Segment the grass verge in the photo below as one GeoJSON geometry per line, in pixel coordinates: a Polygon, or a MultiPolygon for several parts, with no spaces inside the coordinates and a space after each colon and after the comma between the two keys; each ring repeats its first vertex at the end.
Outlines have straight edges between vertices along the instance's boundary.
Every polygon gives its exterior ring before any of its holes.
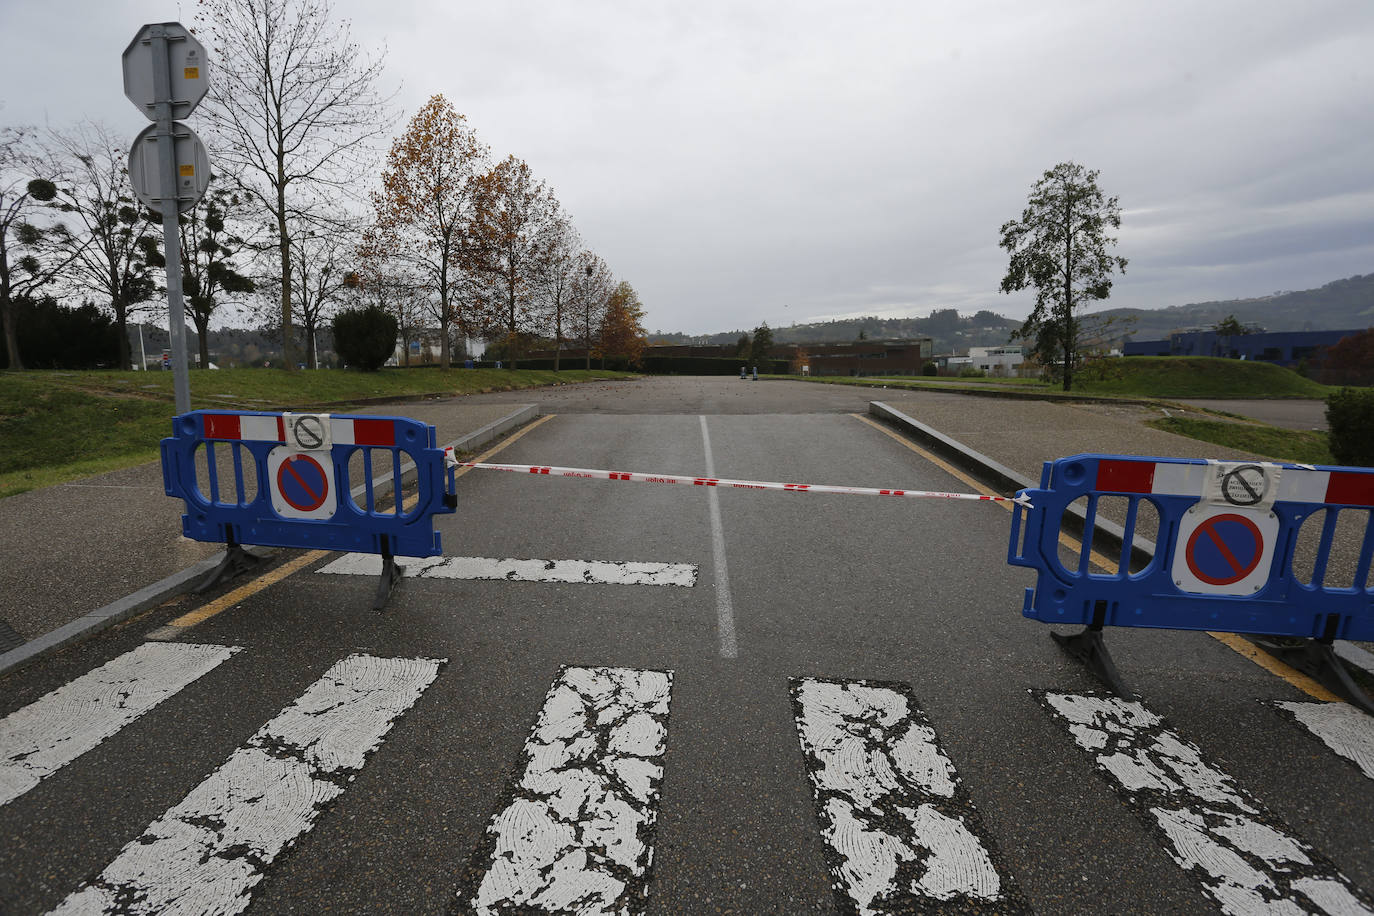
{"type": "Polygon", "coordinates": [[[1172,417],[1147,420],[1145,424],[1154,428],[1218,445],[1294,463],[1332,465],[1336,463],[1329,449],[1327,433],[1319,431],[1291,430],[1265,425],[1172,417]]]}
{"type": "MultiPolygon", "coordinates": [[[[158,441],[169,433],[174,401],[171,372],[27,372],[0,372],[0,498],[158,459],[158,441]]],[[[193,372],[191,378],[192,407],[251,410],[322,407],[339,408],[377,398],[412,398],[459,395],[573,383],[597,379],[634,377],[627,373],[592,370],[416,370],[390,369],[375,373],[326,370],[290,374],[281,370],[246,369],[193,372]]]]}

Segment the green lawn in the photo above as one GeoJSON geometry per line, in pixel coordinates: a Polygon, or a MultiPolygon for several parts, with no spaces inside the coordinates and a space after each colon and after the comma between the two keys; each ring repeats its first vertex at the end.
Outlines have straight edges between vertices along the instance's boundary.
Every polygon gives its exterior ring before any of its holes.
{"type": "MultiPolygon", "coordinates": [[[[158,459],[158,441],[169,433],[174,401],[171,372],[87,372],[31,371],[0,373],[0,497],[158,459]]],[[[373,374],[332,369],[289,374],[283,370],[241,369],[192,372],[190,382],[193,408],[264,410],[328,406],[336,408],[374,398],[466,394],[564,384],[600,378],[627,378],[631,374],[596,370],[419,370],[387,369],[373,374]]]]}
{"type": "Polygon", "coordinates": [[[1136,397],[1249,399],[1254,398],[1308,398],[1323,399],[1336,389],[1309,380],[1288,369],[1267,363],[1208,357],[1125,357],[1091,362],[1075,379],[1074,390],[1085,393],[1136,397]]]}
{"type": "MultiPolygon", "coordinates": [[[[1267,363],[1207,357],[1124,357],[1091,361],[1076,374],[1071,394],[1116,397],[1173,399],[1188,398],[1245,399],[1260,398],[1304,398],[1323,399],[1338,389],[1311,381],[1290,370],[1267,363]]],[[[893,378],[814,377],[808,380],[835,384],[874,385],[902,388],[969,388],[971,383],[990,388],[1013,388],[1019,391],[1042,392],[1047,396],[1063,394],[1062,385],[1045,383],[1037,379],[928,377],[893,378]]]]}
{"type": "Polygon", "coordinates": [[[1329,450],[1327,433],[1322,431],[1292,430],[1267,425],[1171,417],[1147,420],[1148,426],[1222,446],[1294,463],[1333,465],[1337,463],[1329,450]]]}

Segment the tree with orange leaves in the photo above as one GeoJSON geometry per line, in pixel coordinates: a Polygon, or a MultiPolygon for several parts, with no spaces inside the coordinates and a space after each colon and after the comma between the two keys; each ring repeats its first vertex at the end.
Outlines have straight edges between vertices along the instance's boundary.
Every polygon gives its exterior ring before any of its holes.
{"type": "Polygon", "coordinates": [[[450,367],[450,327],[455,324],[464,336],[477,329],[482,321],[466,307],[473,301],[466,288],[471,284],[482,253],[481,232],[482,183],[488,152],[464,117],[440,94],[434,95],[411,119],[405,132],[393,142],[382,178],[382,191],[373,194],[379,240],[390,256],[410,262],[421,283],[420,291],[431,303],[441,331],[441,367],[450,367]]]}
{"type": "Polygon", "coordinates": [[[599,348],[603,359],[607,357],[624,358],[630,366],[638,366],[646,344],[646,332],[642,325],[644,311],[637,293],[627,281],[621,281],[610,294],[602,330],[599,348]]]}

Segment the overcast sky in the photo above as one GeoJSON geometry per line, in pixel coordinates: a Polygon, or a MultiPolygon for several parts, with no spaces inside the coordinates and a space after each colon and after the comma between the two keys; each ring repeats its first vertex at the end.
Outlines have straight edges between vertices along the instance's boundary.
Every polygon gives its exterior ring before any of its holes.
{"type": "MultiPolygon", "coordinates": [[[[1109,303],[1146,308],[1302,289],[1374,268],[1374,3],[1270,0],[1161,2],[751,2],[335,0],[336,15],[351,20],[355,40],[385,52],[400,127],[431,94],[444,93],[499,158],[513,152],[552,186],[586,241],[643,298],[647,328],[701,333],[853,315],[914,316],[949,307],[1025,317],[1033,294],[999,295],[1007,255],[997,246],[1001,222],[1019,216],[1033,182],[1058,161],[1073,160],[1100,171],[1100,184],[1124,209],[1118,252],[1131,260],[1109,303]]],[[[122,96],[119,55],[142,23],[193,18],[194,0],[0,0],[0,123],[65,125],[95,117],[132,136],[147,123],[122,96]]]]}

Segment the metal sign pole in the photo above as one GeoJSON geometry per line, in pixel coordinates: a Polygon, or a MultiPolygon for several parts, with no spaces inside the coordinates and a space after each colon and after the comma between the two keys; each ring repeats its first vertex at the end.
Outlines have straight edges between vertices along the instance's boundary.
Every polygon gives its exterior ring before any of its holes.
{"type": "Polygon", "coordinates": [[[158,154],[167,281],[168,319],[174,378],[175,405],[178,415],[190,411],[189,377],[186,347],[179,226],[177,166],[174,143],[170,60],[166,30],[161,26],[153,26],[151,33],[151,43],[153,54],[158,154]]]}

